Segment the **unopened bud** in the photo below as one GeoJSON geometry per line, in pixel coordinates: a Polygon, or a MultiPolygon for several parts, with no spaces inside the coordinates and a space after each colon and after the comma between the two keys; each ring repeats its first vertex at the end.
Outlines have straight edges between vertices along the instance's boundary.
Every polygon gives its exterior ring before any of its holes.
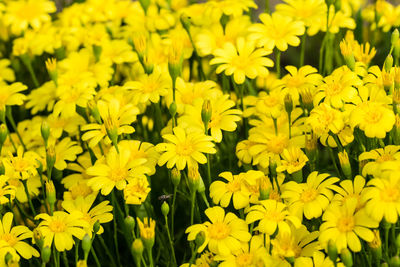
{"type": "Polygon", "coordinates": [[[329,240],[328,245],[328,255],[332,262],[336,262],[338,255],[338,253],[336,245],[334,241],[333,240],[329,240]]]}
{"type": "Polygon", "coordinates": [[[95,235],[100,229],[100,225],[101,227],[99,220],[98,220],[94,223],[93,227],[93,231],[95,235]]]}
{"type": "MultiPolygon", "coordinates": [[[[51,171],[54,166],[54,165],[56,161],[56,154],[54,145],[51,145],[47,147],[46,160],[47,167],[48,171],[51,171]]],[[[48,175],[49,180],[50,179],[50,175],[48,175]]]]}
{"type": "Polygon", "coordinates": [[[127,230],[128,230],[131,234],[133,230],[134,231],[136,223],[135,224],[135,220],[132,216],[128,216],[124,219],[124,223],[125,225],[127,230]]]}
{"type": "Polygon", "coordinates": [[[200,247],[205,241],[206,237],[204,231],[200,231],[196,236],[195,239],[195,243],[197,247],[200,247]]]}
{"type": "Polygon", "coordinates": [[[271,157],[270,159],[269,157],[269,170],[270,175],[272,178],[277,177],[277,164],[275,160],[271,157]]]}
{"type": "Polygon", "coordinates": [[[384,68],[387,73],[389,73],[393,65],[393,57],[390,53],[386,58],[384,64],[384,68]]]}
{"type": "Polygon", "coordinates": [[[102,46],[98,45],[95,45],[95,43],[92,47],[93,49],[93,53],[96,61],[97,63],[100,59],[100,58],[102,51],[102,46]]]}
{"type": "Polygon", "coordinates": [[[144,246],[142,240],[139,238],[138,238],[134,240],[132,244],[132,253],[135,259],[136,263],[140,263],[141,258],[144,250],[144,246]]]}
{"type": "Polygon", "coordinates": [[[51,250],[49,246],[44,247],[41,251],[41,256],[42,260],[44,263],[48,263],[50,260],[51,254],[51,250]]]}
{"type": "Polygon", "coordinates": [[[166,216],[169,214],[169,210],[170,210],[168,203],[165,201],[164,201],[161,206],[161,210],[163,215],[166,216]]]}
{"type": "Polygon", "coordinates": [[[41,135],[44,141],[45,145],[45,147],[47,147],[48,141],[48,139],[50,135],[50,127],[47,121],[43,121],[41,125],[41,135]]]}
{"type": "Polygon", "coordinates": [[[310,113],[314,106],[313,105],[313,96],[310,90],[309,89],[305,89],[300,91],[301,101],[301,105],[304,111],[308,114],[310,113]]]}
{"type": "Polygon", "coordinates": [[[176,79],[180,76],[181,72],[183,57],[183,44],[180,42],[173,42],[171,47],[170,48],[168,56],[168,70],[173,83],[175,83],[176,79]]]}
{"type": "Polygon", "coordinates": [[[40,230],[37,228],[36,227],[33,231],[33,236],[35,243],[39,248],[40,249],[42,250],[44,242],[44,240],[40,230]]]}
{"type": "Polygon", "coordinates": [[[399,39],[399,33],[398,29],[396,29],[392,32],[391,39],[391,45],[394,46],[395,46],[399,39]]]}
{"type": "Polygon", "coordinates": [[[346,248],[345,248],[341,250],[341,254],[340,255],[342,263],[347,267],[352,267],[353,265],[353,260],[351,252],[346,248]]]}
{"type": "Polygon", "coordinates": [[[185,14],[182,14],[180,18],[181,23],[184,28],[189,35],[190,33],[191,20],[190,17],[185,14]]]}
{"type": "Polygon", "coordinates": [[[196,192],[198,189],[200,177],[200,174],[198,170],[198,167],[194,165],[195,166],[190,166],[188,169],[188,174],[189,186],[192,192],[196,192]]]}
{"type": "Polygon", "coordinates": [[[271,188],[268,183],[269,179],[268,176],[265,176],[260,178],[260,186],[259,193],[260,191],[259,200],[264,200],[269,199],[271,188]]]}
{"type": "Polygon", "coordinates": [[[179,185],[181,178],[181,173],[175,166],[171,171],[171,179],[174,186],[177,187],[179,185]]]}
{"type": "Polygon", "coordinates": [[[211,101],[208,99],[206,99],[203,103],[201,114],[201,116],[206,132],[208,129],[208,125],[210,121],[212,116],[212,112],[211,101]]]}
{"type": "Polygon", "coordinates": [[[348,155],[346,151],[344,150],[343,152],[339,152],[338,155],[339,160],[341,168],[347,179],[351,179],[352,177],[352,172],[350,163],[348,155]]]}
{"type": "Polygon", "coordinates": [[[390,259],[389,264],[390,267],[400,267],[400,258],[397,254],[396,256],[394,256],[390,259]]]}
{"type": "Polygon", "coordinates": [[[47,200],[50,205],[54,205],[56,201],[56,193],[54,185],[52,180],[48,180],[45,185],[46,189],[46,194],[47,200]]]}
{"type": "Polygon", "coordinates": [[[175,101],[174,101],[170,104],[169,109],[169,111],[171,116],[174,117],[177,111],[177,106],[175,101]]]}
{"type": "Polygon", "coordinates": [[[0,126],[0,148],[2,147],[5,142],[8,135],[8,130],[6,124],[2,123],[0,126]]]}
{"type": "Polygon", "coordinates": [[[50,77],[55,84],[57,87],[58,85],[58,77],[57,66],[57,62],[56,58],[48,58],[45,63],[48,73],[50,77]]]}
{"type": "Polygon", "coordinates": [[[100,114],[98,108],[96,104],[92,99],[91,101],[89,101],[87,105],[91,114],[98,124],[102,124],[102,122],[100,114]]]}
{"type": "Polygon", "coordinates": [[[87,260],[79,260],[76,265],[76,267],[87,267],[87,260]]]}
{"type": "Polygon", "coordinates": [[[84,253],[84,258],[86,261],[89,254],[91,248],[92,242],[90,236],[87,234],[86,233],[82,240],[82,249],[84,253]]]}
{"type": "Polygon", "coordinates": [[[285,95],[284,100],[285,109],[288,115],[290,116],[290,115],[293,110],[293,102],[291,94],[289,94],[289,93],[285,95]]]}

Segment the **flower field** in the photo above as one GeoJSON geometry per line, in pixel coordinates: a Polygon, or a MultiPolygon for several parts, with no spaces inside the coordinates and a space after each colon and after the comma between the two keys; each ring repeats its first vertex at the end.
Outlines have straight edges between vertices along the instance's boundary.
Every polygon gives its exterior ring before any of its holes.
{"type": "Polygon", "coordinates": [[[400,5],[383,0],[283,0],[278,2],[243,0],[217,0],[201,1],[179,0],[87,0],[61,4],[50,0],[2,0],[0,4],[0,266],[78,266],[257,267],[400,266],[400,36],[400,5]]]}

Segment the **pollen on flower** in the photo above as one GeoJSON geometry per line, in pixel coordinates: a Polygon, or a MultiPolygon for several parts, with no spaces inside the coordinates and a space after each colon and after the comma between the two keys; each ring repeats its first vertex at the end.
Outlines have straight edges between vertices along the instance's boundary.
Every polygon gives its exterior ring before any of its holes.
{"type": "Polygon", "coordinates": [[[208,227],[208,233],[210,237],[210,238],[218,240],[224,239],[230,235],[231,231],[230,227],[223,222],[216,222],[208,227]]]}
{"type": "Polygon", "coordinates": [[[355,225],[354,218],[354,216],[344,216],[340,218],[339,218],[337,222],[337,226],[340,232],[348,232],[353,230],[355,225]]]}
{"type": "Polygon", "coordinates": [[[309,188],[301,193],[300,199],[305,203],[310,202],[314,200],[315,200],[318,195],[318,191],[317,190],[313,188],[309,188]]]}
{"type": "Polygon", "coordinates": [[[57,220],[54,220],[49,223],[49,228],[52,232],[56,233],[60,233],[65,231],[66,229],[66,225],[64,221],[55,219],[57,220]]]}

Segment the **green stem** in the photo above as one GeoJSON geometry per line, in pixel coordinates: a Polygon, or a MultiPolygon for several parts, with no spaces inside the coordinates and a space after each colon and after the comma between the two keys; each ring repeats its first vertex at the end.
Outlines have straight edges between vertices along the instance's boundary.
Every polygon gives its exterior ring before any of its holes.
{"type": "Polygon", "coordinates": [[[329,153],[333,164],[336,172],[337,172],[337,175],[340,176],[340,172],[337,164],[336,161],[332,148],[329,147],[329,153]]]}
{"type": "Polygon", "coordinates": [[[105,252],[109,258],[111,262],[111,265],[115,267],[117,266],[114,258],[107,245],[106,245],[104,240],[101,235],[98,235],[98,239],[100,242],[105,252]]]}
{"type": "Polygon", "coordinates": [[[69,267],[69,265],[67,255],[65,250],[62,254],[63,254],[63,259],[64,265],[65,267],[69,267]]]}
{"type": "Polygon", "coordinates": [[[276,60],[276,71],[277,77],[279,80],[280,76],[280,70],[281,72],[280,68],[281,52],[280,50],[276,48],[275,52],[276,60]]]}
{"type": "Polygon", "coordinates": [[[193,190],[191,198],[191,206],[190,221],[190,225],[193,225],[194,217],[195,202],[196,196],[196,192],[197,191],[193,190]]]}
{"type": "Polygon", "coordinates": [[[117,234],[118,234],[117,230],[117,225],[116,221],[117,213],[116,215],[117,210],[117,206],[115,193],[115,189],[113,189],[111,193],[112,202],[114,219],[113,220],[114,236],[113,234],[114,239],[114,243],[116,252],[118,266],[121,266],[120,259],[119,251],[118,240],[117,234]]]}
{"type": "Polygon", "coordinates": [[[100,267],[101,265],[97,256],[93,247],[92,245],[91,250],[91,252],[97,267],[100,267]]]}
{"type": "Polygon", "coordinates": [[[270,7],[269,0],[265,0],[265,8],[264,12],[269,14],[270,12],[270,8],[269,5],[270,7]]]}
{"type": "Polygon", "coordinates": [[[79,259],[79,246],[80,240],[78,239],[76,239],[75,244],[75,266],[76,266],[79,259]]]}
{"type": "Polygon", "coordinates": [[[149,259],[150,267],[154,267],[153,257],[152,253],[152,249],[147,249],[149,259]]]}
{"type": "Polygon", "coordinates": [[[307,28],[303,36],[302,35],[301,44],[300,50],[301,49],[300,53],[300,57],[299,68],[303,66],[304,64],[305,48],[306,39],[307,33],[306,35],[307,28]]]}
{"type": "Polygon", "coordinates": [[[171,236],[174,237],[174,223],[175,211],[175,207],[177,191],[177,186],[174,186],[173,195],[172,205],[171,210],[171,236]]]}
{"type": "Polygon", "coordinates": [[[22,180],[22,181],[24,188],[28,201],[30,208],[34,217],[36,216],[36,213],[31,199],[28,189],[27,185],[27,181],[26,180],[22,180]]]}
{"type": "MultiPolygon", "coordinates": [[[[6,115],[11,124],[12,127],[17,135],[17,136],[23,147],[24,151],[27,151],[26,147],[18,130],[16,124],[12,115],[11,107],[7,106],[6,111],[6,115]]],[[[10,139],[11,141],[11,136],[10,139]]]]}
{"type": "Polygon", "coordinates": [[[167,216],[163,216],[165,217],[165,226],[167,231],[167,235],[169,240],[169,243],[171,251],[173,263],[172,267],[173,266],[177,266],[176,258],[175,254],[173,241],[171,237],[169,228],[168,223],[168,218],[167,216]]]}
{"type": "Polygon", "coordinates": [[[21,56],[21,59],[23,63],[26,67],[28,71],[29,72],[35,87],[38,88],[40,86],[33,68],[32,65],[30,58],[27,54],[21,56]]]}
{"type": "Polygon", "coordinates": [[[206,154],[207,160],[207,176],[208,186],[212,185],[211,184],[211,168],[210,155],[208,154],[206,154]]]}

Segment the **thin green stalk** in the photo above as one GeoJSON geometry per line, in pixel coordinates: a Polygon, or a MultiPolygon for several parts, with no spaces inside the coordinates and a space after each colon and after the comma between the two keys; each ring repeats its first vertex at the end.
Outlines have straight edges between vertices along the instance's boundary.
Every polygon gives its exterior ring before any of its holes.
{"type": "Polygon", "coordinates": [[[265,0],[265,7],[264,12],[266,13],[270,13],[270,7],[269,0],[265,0]]]}
{"type": "Polygon", "coordinates": [[[62,254],[63,254],[63,259],[64,265],[65,267],[69,267],[69,265],[67,255],[65,250],[62,254]]]}
{"type": "Polygon", "coordinates": [[[36,213],[31,199],[28,189],[26,180],[22,180],[22,181],[24,188],[28,201],[30,208],[34,217],[36,216],[36,213]]]}
{"type": "Polygon", "coordinates": [[[211,168],[210,155],[208,154],[206,154],[207,160],[207,176],[208,186],[212,185],[211,184],[211,168]]]}
{"type": "Polygon", "coordinates": [[[45,188],[45,184],[44,184],[42,172],[37,169],[38,174],[40,179],[41,185],[41,189],[43,197],[43,203],[46,210],[46,214],[47,213],[49,212],[48,208],[46,204],[46,199],[45,188]]]}
{"type": "Polygon", "coordinates": [[[196,192],[197,191],[193,190],[191,198],[191,206],[190,221],[190,225],[193,225],[194,217],[195,202],[196,196],[196,192]]]}
{"type": "Polygon", "coordinates": [[[281,72],[280,68],[281,69],[280,65],[281,57],[281,52],[280,50],[276,48],[275,52],[276,60],[276,70],[277,78],[280,78],[280,70],[281,72]]]}
{"type": "Polygon", "coordinates": [[[109,258],[111,262],[111,265],[115,267],[117,266],[114,258],[107,245],[106,245],[104,240],[101,235],[98,235],[98,239],[100,242],[105,252],[109,258]]]}
{"type": "Polygon", "coordinates": [[[306,29],[306,30],[302,37],[301,41],[301,45],[300,50],[301,48],[300,55],[299,68],[303,66],[304,65],[305,49],[306,46],[304,45],[306,44],[307,28],[306,29]]]}
{"type": "Polygon", "coordinates": [[[29,55],[25,54],[21,56],[21,59],[23,63],[27,69],[30,74],[31,77],[35,87],[38,88],[40,86],[33,68],[32,65],[31,61],[29,57],[29,55]]]}
{"type": "MultiPolygon", "coordinates": [[[[12,107],[7,107],[6,110],[6,115],[11,124],[12,127],[17,135],[17,136],[23,147],[24,151],[27,151],[26,147],[18,130],[16,124],[12,115],[11,108],[12,107]]],[[[10,139],[11,141],[11,136],[10,139]]]]}
{"type": "Polygon", "coordinates": [[[150,267],[154,267],[153,255],[152,254],[152,249],[147,249],[147,252],[148,254],[150,267]]]}
{"type": "Polygon", "coordinates": [[[93,257],[97,267],[101,267],[101,265],[97,256],[93,247],[92,245],[90,252],[91,251],[93,257]]]}
{"type": "Polygon", "coordinates": [[[80,241],[81,240],[77,239],[75,241],[75,266],[76,266],[79,259],[79,245],[80,241]]]}
{"type": "Polygon", "coordinates": [[[174,185],[173,195],[171,211],[171,236],[174,237],[174,225],[175,209],[176,199],[177,191],[177,187],[179,187],[174,185]]]}
{"type": "Polygon", "coordinates": [[[170,250],[171,248],[171,254],[173,262],[172,261],[173,265],[171,266],[177,266],[176,258],[174,248],[173,240],[171,238],[170,232],[168,224],[168,216],[164,216],[165,218],[165,226],[167,231],[167,235],[169,240],[170,250]]]}
{"type": "Polygon", "coordinates": [[[340,172],[335,158],[332,148],[329,147],[328,150],[329,148],[329,153],[333,164],[336,172],[337,172],[337,175],[340,176],[340,172]]]}
{"type": "Polygon", "coordinates": [[[114,236],[113,234],[115,248],[116,252],[118,266],[121,266],[120,259],[118,242],[118,238],[117,233],[118,235],[117,229],[117,225],[116,221],[117,213],[116,215],[117,210],[117,206],[115,193],[114,190],[116,189],[113,189],[111,193],[112,202],[114,219],[113,218],[113,222],[114,236]]]}

